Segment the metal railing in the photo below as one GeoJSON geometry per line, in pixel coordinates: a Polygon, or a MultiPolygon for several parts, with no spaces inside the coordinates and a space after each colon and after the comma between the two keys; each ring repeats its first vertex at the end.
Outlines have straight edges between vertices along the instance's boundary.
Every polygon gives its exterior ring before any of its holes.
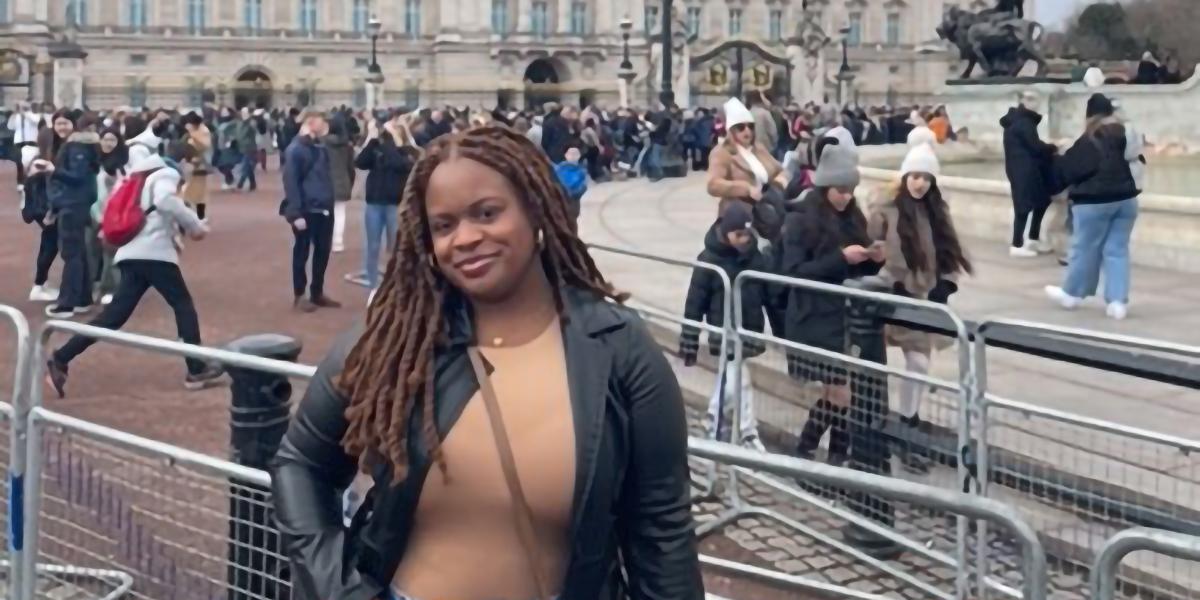
{"type": "MultiPolygon", "coordinates": [[[[13,541],[20,540],[25,553],[12,565],[21,575],[13,597],[23,600],[39,598],[39,579],[48,580],[66,592],[113,598],[118,592],[148,599],[163,597],[167,589],[175,596],[250,598],[264,596],[264,589],[280,589],[291,584],[265,566],[250,574],[243,563],[248,552],[258,564],[287,564],[265,516],[271,507],[268,476],[263,472],[56,413],[42,408],[44,364],[35,360],[28,368],[29,398],[17,406],[16,424],[24,437],[20,464],[24,466],[24,529],[15,531],[13,541]],[[255,540],[249,548],[238,540],[255,540]]],[[[61,332],[90,337],[102,342],[306,380],[315,374],[315,367],[64,321],[43,323],[32,354],[41,357],[52,333],[61,332]]]]}
{"type": "Polygon", "coordinates": [[[10,323],[14,337],[13,356],[12,390],[7,402],[0,401],[0,426],[7,437],[5,464],[7,472],[4,494],[5,509],[2,515],[9,539],[7,568],[10,585],[18,585],[22,577],[20,563],[23,550],[19,541],[23,520],[20,512],[12,510],[22,504],[24,464],[21,458],[24,448],[24,440],[15,424],[14,407],[25,404],[24,398],[28,388],[27,374],[32,351],[30,327],[27,320],[19,310],[7,305],[0,305],[0,315],[10,323]]]}
{"type": "Polygon", "coordinates": [[[1091,570],[1090,585],[1093,600],[1112,600],[1116,593],[1118,569],[1124,558],[1134,551],[1149,551],[1181,559],[1200,562],[1200,537],[1186,535],[1173,532],[1146,528],[1132,528],[1118,533],[1107,541],[1100,551],[1091,570]]]}

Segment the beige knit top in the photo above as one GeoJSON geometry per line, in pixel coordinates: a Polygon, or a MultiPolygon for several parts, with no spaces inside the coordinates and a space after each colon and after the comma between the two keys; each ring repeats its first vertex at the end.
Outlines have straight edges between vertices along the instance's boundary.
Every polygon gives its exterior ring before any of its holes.
{"type": "MultiPolygon", "coordinates": [[[[512,512],[512,505],[483,398],[478,393],[471,399],[442,444],[449,475],[446,479],[434,468],[425,481],[416,512],[413,532],[392,583],[394,590],[422,600],[533,600],[539,596],[512,512]]],[[[556,318],[533,341],[520,346],[480,349],[492,369],[491,379],[516,461],[519,479],[533,514],[542,573],[551,594],[560,593],[570,549],[569,535],[575,477],[575,438],[560,320],[556,318]]]]}

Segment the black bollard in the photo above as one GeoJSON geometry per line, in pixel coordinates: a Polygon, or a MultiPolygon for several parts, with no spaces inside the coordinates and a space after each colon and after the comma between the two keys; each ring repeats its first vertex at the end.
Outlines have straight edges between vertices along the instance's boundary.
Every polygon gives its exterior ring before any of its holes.
{"type": "MultiPolygon", "coordinates": [[[[290,574],[288,561],[283,555],[283,543],[274,521],[274,510],[270,489],[241,481],[231,481],[227,582],[229,600],[290,600],[290,574]]],[[[288,425],[292,387],[287,376],[230,366],[226,367],[231,379],[231,444],[234,463],[257,469],[265,469],[277,451],[288,425]]],[[[296,361],[303,346],[299,341],[283,335],[262,334],[242,337],[226,347],[230,351],[292,362],[296,361]]]]}
{"type": "MultiPolygon", "coordinates": [[[[865,472],[882,475],[891,475],[891,454],[885,430],[889,413],[888,380],[887,374],[871,370],[851,369],[851,390],[852,396],[850,413],[851,447],[850,451],[851,467],[865,472]]],[[[847,325],[851,353],[861,359],[886,366],[887,356],[883,318],[891,307],[877,301],[852,298],[848,300],[847,325]]],[[[901,554],[903,547],[886,538],[852,523],[842,531],[846,542],[881,560],[893,560],[901,554]]],[[[895,527],[894,507],[886,500],[870,494],[856,493],[851,495],[849,505],[852,510],[887,527],[895,527]]],[[[865,289],[869,287],[857,281],[856,287],[865,289]]]]}

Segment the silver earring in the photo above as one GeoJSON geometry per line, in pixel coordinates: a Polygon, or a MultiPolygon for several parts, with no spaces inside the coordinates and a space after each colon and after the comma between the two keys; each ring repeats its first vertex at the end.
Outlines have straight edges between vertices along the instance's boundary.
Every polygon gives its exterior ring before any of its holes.
{"type": "Polygon", "coordinates": [[[536,243],[538,248],[544,248],[544,241],[543,230],[538,230],[536,243]]]}

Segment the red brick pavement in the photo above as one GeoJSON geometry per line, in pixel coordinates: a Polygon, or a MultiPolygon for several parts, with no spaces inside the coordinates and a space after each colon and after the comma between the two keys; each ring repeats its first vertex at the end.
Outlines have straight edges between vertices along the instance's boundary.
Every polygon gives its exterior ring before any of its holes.
{"type": "MultiPolygon", "coordinates": [[[[346,307],[307,314],[293,313],[290,270],[291,232],[277,212],[282,189],[277,169],[259,175],[260,189],[255,193],[213,192],[208,212],[213,231],[204,241],[188,243],[180,264],[199,313],[203,342],[215,346],[252,333],[281,333],[296,337],[305,344],[300,361],[314,365],[326,352],[333,338],[361,315],[366,299],[366,289],[343,281],[343,274],[360,269],[362,233],[361,202],[350,203],[345,252],[333,255],[327,274],[327,294],[343,302],[346,307]]],[[[72,363],[67,400],[57,400],[48,389],[47,405],[72,415],[214,455],[228,455],[228,388],[189,393],[181,387],[185,371],[182,360],[100,343],[72,363]]],[[[12,163],[0,163],[0,236],[5,251],[0,252],[0,302],[22,309],[34,329],[44,321],[43,304],[28,302],[39,233],[36,225],[26,225],[20,220],[12,163]]],[[[176,336],[172,311],[157,294],[149,292],[124,330],[160,337],[176,336]]],[[[0,384],[6,395],[11,388],[12,336],[5,327],[0,332],[0,384]]],[[[49,282],[57,287],[60,264],[57,260],[49,282]]],[[[64,339],[60,334],[53,339],[60,344],[64,339]]]]}

